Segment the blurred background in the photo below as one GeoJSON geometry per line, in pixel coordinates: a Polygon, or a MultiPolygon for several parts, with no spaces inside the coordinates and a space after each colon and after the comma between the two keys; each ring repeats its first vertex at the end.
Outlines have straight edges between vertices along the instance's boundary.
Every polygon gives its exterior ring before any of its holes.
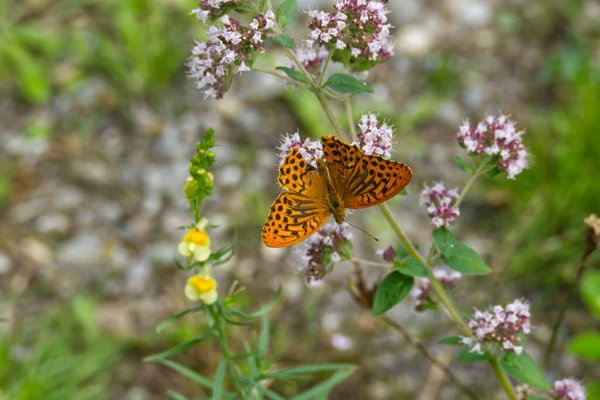
{"type": "MultiPolygon", "coordinates": [[[[204,27],[188,14],[198,3],[186,0],[2,0],[0,12],[0,399],[164,399],[167,387],[197,399],[208,395],[185,378],[156,363],[143,363],[141,358],[197,336],[202,328],[199,314],[183,319],[160,335],[153,329],[161,319],[189,305],[182,292],[187,276],[176,268],[176,246],[183,234],[177,227],[190,223],[182,190],[194,145],[209,126],[216,130],[215,194],[205,202],[204,214],[219,227],[210,233],[215,248],[228,244],[237,230],[239,238],[234,259],[216,272],[222,289],[235,279],[247,288],[244,308],[256,308],[282,285],[285,293],[272,313],[273,341],[270,355],[281,365],[321,362],[351,362],[360,365],[357,372],[331,395],[337,399],[460,399],[460,393],[449,381],[430,378],[430,365],[396,334],[355,303],[345,288],[353,266],[341,262],[320,288],[307,288],[296,268],[293,249],[268,250],[260,242],[260,229],[279,188],[276,182],[277,145],[282,134],[295,132],[315,138],[333,131],[311,93],[293,89],[267,75],[251,72],[237,78],[222,101],[206,100],[185,78],[185,63],[194,39],[202,40],[204,27]]],[[[424,182],[443,180],[447,186],[462,186],[468,177],[449,160],[453,154],[464,155],[454,138],[464,117],[474,122],[501,109],[528,131],[523,140],[531,152],[531,167],[511,182],[503,176],[478,182],[462,205],[455,234],[482,254],[494,271],[490,276],[461,279],[455,298],[465,311],[505,303],[520,295],[532,301],[533,326],[527,349],[540,361],[559,308],[574,280],[585,242],[584,216],[600,210],[600,4],[595,0],[463,0],[431,1],[390,1],[396,57],[372,70],[367,80],[376,95],[355,97],[355,118],[370,110],[396,126],[394,158],[409,164],[415,173],[407,194],[389,202],[411,240],[428,247],[432,227],[417,198],[424,182]]],[[[600,303],[595,300],[599,259],[596,255],[567,316],[548,374],[551,380],[574,375],[589,384],[600,377],[598,362],[581,351],[564,351],[569,339],[584,330],[600,330],[600,303]]],[[[454,356],[435,342],[455,331],[440,312],[417,313],[409,300],[389,313],[437,356],[449,360],[454,356]]],[[[377,261],[376,248],[398,244],[377,208],[354,212],[353,222],[379,237],[379,244],[355,230],[354,255],[377,261]]],[[[451,368],[484,398],[503,398],[489,370],[455,362],[451,368]]],[[[221,357],[212,346],[197,346],[177,360],[210,377],[221,357]]],[[[271,68],[288,63],[279,49],[272,49],[257,64],[271,68]]],[[[305,13],[290,30],[297,43],[307,35],[305,13]]],[[[301,8],[332,6],[332,1],[300,1],[301,8]]],[[[369,283],[381,278],[381,271],[367,269],[369,283]]]]}

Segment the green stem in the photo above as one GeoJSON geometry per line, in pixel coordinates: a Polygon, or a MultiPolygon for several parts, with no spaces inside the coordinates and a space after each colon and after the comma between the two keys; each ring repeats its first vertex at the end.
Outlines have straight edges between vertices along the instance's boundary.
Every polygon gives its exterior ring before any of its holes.
{"type": "Polygon", "coordinates": [[[349,128],[353,139],[357,139],[357,134],[351,106],[351,96],[347,96],[344,100],[344,103],[346,111],[348,122],[349,128]]]}
{"type": "Polygon", "coordinates": [[[380,318],[389,326],[395,330],[411,345],[416,348],[419,353],[436,366],[460,389],[470,398],[475,400],[478,399],[476,394],[459,380],[445,364],[430,355],[426,347],[408,333],[403,326],[394,321],[383,314],[380,318]]]}
{"type": "Polygon", "coordinates": [[[561,308],[556,322],[553,327],[552,334],[549,344],[545,352],[543,364],[544,369],[548,367],[551,355],[556,343],[558,334],[568,307],[574,297],[580,281],[586,268],[586,263],[587,259],[592,252],[587,251],[582,258],[579,266],[575,280],[570,288],[567,296],[561,308]]]}
{"type": "Polygon", "coordinates": [[[251,68],[253,71],[265,73],[276,77],[301,87],[306,87],[309,86],[305,83],[290,77],[284,74],[254,66],[251,68]]]}
{"type": "Polygon", "coordinates": [[[326,60],[321,71],[321,72],[317,86],[320,88],[322,87],[324,77],[330,61],[335,51],[335,48],[332,48],[330,51],[326,60]]]}
{"type": "Polygon", "coordinates": [[[488,361],[501,384],[510,400],[518,400],[513,390],[512,386],[505,373],[502,369],[498,361],[497,357],[493,357],[488,361]]]}

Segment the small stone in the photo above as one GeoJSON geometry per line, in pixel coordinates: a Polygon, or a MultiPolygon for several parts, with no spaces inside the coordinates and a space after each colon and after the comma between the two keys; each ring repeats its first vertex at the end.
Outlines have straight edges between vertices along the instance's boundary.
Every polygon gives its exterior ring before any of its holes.
{"type": "Polygon", "coordinates": [[[80,269],[95,266],[104,261],[104,248],[102,239],[98,235],[87,232],[82,232],[59,246],[56,256],[57,261],[60,265],[80,269]]]}
{"type": "Polygon", "coordinates": [[[39,265],[47,265],[51,262],[52,258],[52,252],[50,248],[46,244],[35,238],[30,237],[25,239],[21,244],[21,248],[25,256],[36,264],[39,265]]]}
{"type": "Polygon", "coordinates": [[[11,259],[5,254],[0,252],[0,274],[3,274],[9,272],[12,268],[13,264],[11,259]]]}
{"type": "Polygon", "coordinates": [[[70,222],[69,218],[62,214],[58,213],[53,213],[51,214],[43,215],[38,218],[35,223],[35,229],[40,233],[65,233],[69,230],[70,226],[70,222]]]}

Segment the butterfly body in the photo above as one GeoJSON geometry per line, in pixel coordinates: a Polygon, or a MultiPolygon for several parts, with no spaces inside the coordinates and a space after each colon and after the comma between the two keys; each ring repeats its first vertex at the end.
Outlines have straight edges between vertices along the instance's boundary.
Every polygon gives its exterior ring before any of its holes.
{"type": "Polygon", "coordinates": [[[344,221],[346,213],[340,193],[336,190],[334,186],[328,170],[323,160],[317,158],[317,170],[326,190],[326,202],[329,210],[338,224],[340,224],[344,221]]]}
{"type": "Polygon", "coordinates": [[[356,145],[349,145],[331,135],[321,138],[325,160],[316,159],[317,168],[311,167],[302,156],[298,148],[294,147],[286,156],[284,162],[280,168],[278,182],[287,192],[281,193],[274,202],[262,232],[262,242],[269,247],[282,247],[294,244],[315,233],[333,215],[337,223],[343,223],[347,209],[366,208],[380,203],[394,196],[407,185],[412,176],[412,171],[405,164],[388,160],[378,156],[364,154],[356,145]]]}

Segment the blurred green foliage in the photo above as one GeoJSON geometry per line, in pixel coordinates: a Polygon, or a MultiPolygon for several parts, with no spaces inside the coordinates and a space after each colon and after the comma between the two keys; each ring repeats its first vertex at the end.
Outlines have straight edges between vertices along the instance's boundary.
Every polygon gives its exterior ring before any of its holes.
{"type": "Polygon", "coordinates": [[[95,303],[89,297],[77,296],[67,306],[57,306],[42,315],[27,316],[24,322],[17,325],[11,335],[0,340],[0,400],[35,399],[95,399],[102,398],[108,393],[110,378],[109,368],[120,359],[122,345],[115,340],[102,336],[96,321],[95,303]],[[35,323],[31,323],[30,319],[36,319],[35,323]]]}
{"type": "Polygon", "coordinates": [[[183,2],[154,0],[60,1],[9,1],[0,2],[0,19],[2,26],[0,33],[0,88],[11,90],[15,86],[23,100],[33,104],[45,104],[57,91],[75,89],[84,81],[96,76],[105,78],[118,93],[123,106],[127,106],[127,102],[142,98],[146,101],[157,102],[174,81],[183,79],[185,61],[194,31],[195,19],[187,15],[192,4],[183,2]]]}

